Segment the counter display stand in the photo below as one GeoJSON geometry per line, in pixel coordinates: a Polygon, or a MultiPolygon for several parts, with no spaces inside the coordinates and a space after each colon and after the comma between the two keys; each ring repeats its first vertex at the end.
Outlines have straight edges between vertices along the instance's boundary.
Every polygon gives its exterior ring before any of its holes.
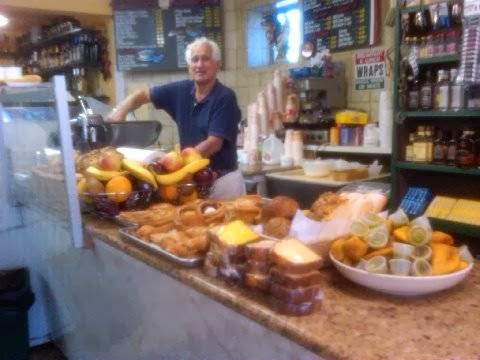
{"type": "Polygon", "coordinates": [[[0,86],[0,249],[0,263],[2,268],[29,267],[32,286],[36,300],[30,312],[30,346],[48,341],[50,334],[67,326],[55,317],[50,317],[52,300],[51,288],[58,271],[57,255],[83,245],[82,225],[75,187],[75,175],[66,88],[64,77],[56,77],[52,83],[20,87],[0,86]]]}

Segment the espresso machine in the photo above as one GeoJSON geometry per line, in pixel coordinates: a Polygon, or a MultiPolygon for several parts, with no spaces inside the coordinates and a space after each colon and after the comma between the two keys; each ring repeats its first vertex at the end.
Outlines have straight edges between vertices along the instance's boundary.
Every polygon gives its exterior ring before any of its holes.
{"type": "Polygon", "coordinates": [[[346,83],[345,78],[329,78],[307,77],[294,80],[299,98],[299,107],[298,124],[304,128],[304,143],[320,145],[327,143],[329,139],[328,135],[329,129],[334,123],[334,113],[336,110],[345,109],[347,105],[346,98],[346,83]]]}

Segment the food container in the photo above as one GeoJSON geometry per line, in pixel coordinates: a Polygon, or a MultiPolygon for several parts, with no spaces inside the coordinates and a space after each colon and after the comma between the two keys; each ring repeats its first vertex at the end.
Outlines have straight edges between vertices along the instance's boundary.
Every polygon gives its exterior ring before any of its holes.
{"type": "Polygon", "coordinates": [[[302,164],[304,172],[306,176],[317,177],[322,177],[327,176],[331,173],[332,167],[332,163],[329,161],[317,159],[315,160],[309,160],[305,159],[302,164]]]}

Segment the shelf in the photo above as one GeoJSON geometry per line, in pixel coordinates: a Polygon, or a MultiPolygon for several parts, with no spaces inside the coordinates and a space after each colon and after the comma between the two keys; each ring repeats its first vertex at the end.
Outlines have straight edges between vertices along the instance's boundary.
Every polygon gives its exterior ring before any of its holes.
{"type": "Polygon", "coordinates": [[[439,165],[419,163],[415,163],[403,161],[396,162],[396,167],[400,169],[421,171],[442,173],[457,174],[463,175],[480,176],[480,169],[475,168],[469,169],[464,169],[453,166],[443,165],[439,165]]]}
{"type": "MultiPolygon", "coordinates": [[[[429,9],[429,5],[420,5],[420,6],[402,7],[400,8],[400,12],[403,13],[416,13],[420,11],[424,11],[429,9]]],[[[449,6],[452,2],[452,0],[448,0],[448,1],[449,6]]]]}
{"type": "Polygon", "coordinates": [[[15,57],[17,56],[16,52],[6,51],[8,52],[0,52],[0,57],[15,57]]]}
{"type": "Polygon", "coordinates": [[[456,62],[460,61],[460,56],[459,54],[455,54],[453,55],[437,56],[435,57],[422,59],[418,59],[417,62],[418,65],[443,64],[442,63],[456,62]]]}
{"type": "Polygon", "coordinates": [[[68,39],[73,35],[82,34],[92,34],[98,31],[86,29],[77,28],[70,31],[60,34],[54,36],[47,39],[40,40],[39,42],[35,43],[28,44],[24,44],[20,46],[18,52],[27,53],[31,53],[31,51],[51,45],[62,42],[68,39]]]}
{"type": "Polygon", "coordinates": [[[459,111],[405,111],[399,113],[408,118],[480,118],[480,110],[461,110],[459,111]]]}
{"type": "Polygon", "coordinates": [[[77,64],[70,64],[59,67],[52,68],[40,70],[40,75],[44,76],[49,75],[55,73],[60,73],[68,71],[73,69],[74,68],[85,68],[98,69],[100,68],[100,64],[79,63],[77,64]]]}
{"type": "Polygon", "coordinates": [[[304,145],[304,150],[323,152],[342,153],[346,153],[369,154],[383,154],[387,155],[391,154],[391,150],[383,148],[377,147],[350,146],[339,146],[317,145],[304,145]]]}
{"type": "Polygon", "coordinates": [[[476,238],[480,238],[480,226],[457,222],[441,219],[433,218],[429,218],[433,229],[436,230],[454,234],[467,236],[476,238]]]}

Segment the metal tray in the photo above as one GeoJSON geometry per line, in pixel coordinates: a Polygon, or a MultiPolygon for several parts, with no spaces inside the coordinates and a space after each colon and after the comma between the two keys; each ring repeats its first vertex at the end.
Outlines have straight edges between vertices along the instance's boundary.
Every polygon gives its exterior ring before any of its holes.
{"type": "Polygon", "coordinates": [[[179,265],[186,267],[197,267],[202,265],[204,259],[203,257],[197,258],[187,258],[179,257],[169,252],[157,245],[149,243],[138,237],[131,232],[137,228],[135,225],[131,227],[123,228],[119,229],[121,236],[125,239],[142,247],[143,248],[160,255],[166,258],[179,265]]]}

